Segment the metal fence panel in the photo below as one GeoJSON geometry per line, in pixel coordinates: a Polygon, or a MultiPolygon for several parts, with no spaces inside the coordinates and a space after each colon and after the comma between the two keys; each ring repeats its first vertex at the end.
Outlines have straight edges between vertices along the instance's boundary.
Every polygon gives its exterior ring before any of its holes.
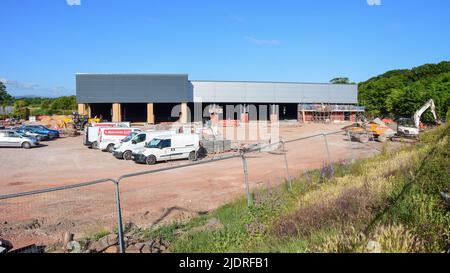
{"type": "MultiPolygon", "coordinates": [[[[112,232],[117,225],[117,216],[115,192],[115,186],[111,180],[99,183],[80,185],[76,187],[65,187],[59,189],[36,191],[32,193],[4,196],[0,196],[0,237],[4,240],[11,242],[15,249],[20,249],[34,244],[34,247],[19,251],[26,252],[41,251],[44,245],[47,252],[58,251],[67,246],[63,244],[65,233],[76,235],[73,239],[78,242],[85,238],[96,236],[101,233],[112,232]]],[[[67,249],[68,252],[79,252],[78,246],[74,244],[73,249],[67,249]]]]}
{"type": "Polygon", "coordinates": [[[17,249],[34,243],[33,247],[21,250],[22,252],[43,251],[43,247],[61,244],[65,233],[75,233],[76,240],[118,232],[118,243],[121,252],[125,252],[127,248],[136,243],[129,238],[127,234],[130,223],[143,227],[151,227],[175,219],[183,215],[191,216],[206,213],[245,194],[249,206],[255,205],[254,195],[262,189],[268,189],[285,182],[287,189],[291,189],[296,177],[314,169],[321,170],[318,175],[319,183],[326,176],[334,175],[331,163],[346,162],[373,154],[374,150],[378,152],[375,143],[362,144],[351,140],[347,134],[341,131],[301,136],[276,143],[266,143],[233,153],[216,153],[195,162],[183,161],[172,161],[151,166],[149,170],[125,175],[115,179],[105,179],[78,184],[20,193],[0,195],[0,236],[4,239],[11,241],[17,249]],[[179,178],[179,172],[183,172],[183,179],[179,178]]]}

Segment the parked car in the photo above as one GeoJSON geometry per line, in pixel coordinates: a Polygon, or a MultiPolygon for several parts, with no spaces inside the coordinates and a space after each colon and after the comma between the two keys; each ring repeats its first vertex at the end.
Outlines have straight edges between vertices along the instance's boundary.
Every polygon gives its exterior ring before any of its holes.
{"type": "Polygon", "coordinates": [[[135,133],[129,136],[124,139],[118,144],[114,148],[113,155],[118,159],[132,160],[132,154],[137,153],[145,149],[145,144],[150,141],[156,137],[171,135],[175,135],[177,131],[144,131],[146,132],[135,133]]]}
{"type": "Polygon", "coordinates": [[[36,138],[22,134],[19,133],[13,130],[0,130],[0,147],[21,147],[25,149],[30,149],[31,147],[35,147],[39,145],[39,141],[36,138]]]}
{"type": "Polygon", "coordinates": [[[48,128],[42,125],[23,125],[22,128],[29,129],[31,132],[48,136],[50,140],[53,139],[61,137],[59,131],[51,129],[48,128]]]}
{"type": "Polygon", "coordinates": [[[24,128],[22,127],[18,127],[20,128],[15,128],[14,130],[19,133],[28,136],[35,137],[39,142],[44,141],[49,139],[48,135],[44,134],[33,133],[31,129],[24,128]]]}
{"type": "Polygon", "coordinates": [[[138,128],[124,128],[118,127],[108,128],[104,128],[100,127],[98,132],[98,139],[97,141],[98,145],[98,149],[112,153],[114,149],[115,145],[119,144],[121,140],[130,135],[130,133],[134,132],[138,132],[142,131],[138,128]]]}
{"type": "Polygon", "coordinates": [[[188,159],[192,161],[197,159],[196,155],[199,148],[199,136],[195,134],[190,135],[186,134],[179,134],[168,136],[155,138],[149,142],[145,145],[145,149],[141,152],[132,154],[132,158],[135,162],[140,163],[145,163],[149,165],[152,165],[160,161],[165,161],[183,159],[188,159]]]}

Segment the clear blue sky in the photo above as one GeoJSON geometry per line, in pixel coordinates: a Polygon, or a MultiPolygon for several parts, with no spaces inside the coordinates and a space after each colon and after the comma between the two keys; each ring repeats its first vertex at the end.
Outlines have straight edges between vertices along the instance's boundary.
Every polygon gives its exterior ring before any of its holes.
{"type": "Polygon", "coordinates": [[[306,0],[278,1],[190,0],[134,0],[130,1],[112,0],[81,0],[80,5],[67,5],[78,0],[2,0],[0,22],[0,79],[6,80],[8,89],[14,95],[31,95],[52,96],[75,94],[75,72],[92,72],[187,73],[192,80],[247,80],[325,82],[336,76],[347,76],[357,83],[391,69],[408,68],[422,64],[450,59],[450,0],[306,0]],[[368,2],[382,2],[378,5],[369,5],[368,2]]]}

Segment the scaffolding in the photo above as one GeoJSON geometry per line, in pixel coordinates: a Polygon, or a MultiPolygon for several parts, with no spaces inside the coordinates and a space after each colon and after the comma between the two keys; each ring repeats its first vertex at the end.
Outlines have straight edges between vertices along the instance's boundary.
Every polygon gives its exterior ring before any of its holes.
{"type": "Polygon", "coordinates": [[[364,107],[353,105],[344,105],[328,104],[323,103],[319,104],[299,104],[298,110],[300,115],[302,115],[303,121],[308,121],[316,123],[330,123],[336,120],[351,120],[352,113],[356,117],[365,111],[364,107]],[[310,118],[305,118],[307,114],[310,118]]]}
{"type": "Polygon", "coordinates": [[[331,121],[332,112],[328,112],[323,111],[319,112],[313,112],[313,122],[316,123],[330,123],[331,121]]]}

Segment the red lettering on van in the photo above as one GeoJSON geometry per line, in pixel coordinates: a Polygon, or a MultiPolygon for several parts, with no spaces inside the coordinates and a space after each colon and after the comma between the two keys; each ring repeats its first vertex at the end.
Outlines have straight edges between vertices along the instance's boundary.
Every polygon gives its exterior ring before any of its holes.
{"type": "Polygon", "coordinates": [[[110,130],[105,130],[103,131],[104,135],[108,135],[108,136],[112,135],[117,136],[128,136],[131,132],[131,130],[129,129],[120,129],[116,130],[112,129],[108,129],[110,130]]]}

